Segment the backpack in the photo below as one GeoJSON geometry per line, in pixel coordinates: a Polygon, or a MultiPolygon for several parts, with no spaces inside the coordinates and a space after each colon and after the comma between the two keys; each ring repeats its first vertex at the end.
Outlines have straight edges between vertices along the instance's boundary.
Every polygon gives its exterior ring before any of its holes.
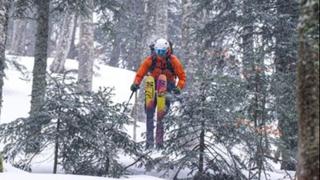
{"type": "MultiPolygon", "coordinates": [[[[152,72],[156,67],[157,55],[154,48],[154,44],[152,44],[149,46],[150,48],[152,59],[152,64],[150,68],[149,67],[149,72],[152,72]]],[[[173,45],[171,41],[168,41],[169,43],[171,53],[170,55],[166,57],[166,69],[167,69],[174,74],[175,74],[173,67],[171,63],[171,54],[173,54],[173,49],[172,47],[173,45]]]]}

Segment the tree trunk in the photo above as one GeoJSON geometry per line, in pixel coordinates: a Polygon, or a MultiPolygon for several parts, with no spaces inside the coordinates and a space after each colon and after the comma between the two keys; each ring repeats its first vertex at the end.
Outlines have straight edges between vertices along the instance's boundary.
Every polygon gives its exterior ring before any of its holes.
{"type": "Polygon", "coordinates": [[[3,172],[3,164],[2,155],[0,153],[0,173],[3,172]]]}
{"type": "Polygon", "coordinates": [[[8,0],[1,0],[0,3],[0,115],[1,117],[2,102],[3,96],[2,98],[3,90],[4,78],[5,72],[4,74],[5,64],[5,51],[7,36],[8,18],[8,14],[10,3],[10,1],[8,0]]]}
{"type": "Polygon", "coordinates": [[[32,96],[31,103],[31,109],[30,113],[32,114],[35,112],[37,112],[44,101],[45,96],[46,84],[46,78],[47,56],[47,51],[48,31],[49,9],[50,0],[37,0],[38,11],[37,26],[35,53],[33,72],[32,96]]]}
{"type": "Polygon", "coordinates": [[[319,20],[319,0],[301,0],[301,15],[299,21],[299,55],[297,79],[298,83],[297,95],[298,99],[298,116],[299,138],[298,168],[297,175],[299,180],[319,180],[319,20]]]}
{"type": "MultiPolygon", "coordinates": [[[[150,54],[149,46],[155,39],[154,35],[155,33],[156,3],[156,1],[150,0],[145,0],[143,4],[144,4],[143,19],[143,27],[142,34],[141,43],[144,47],[141,47],[140,57],[137,61],[140,66],[141,62],[138,60],[142,61],[145,57],[146,56],[150,54]]],[[[146,119],[145,108],[145,103],[144,98],[145,100],[145,95],[144,91],[145,81],[143,80],[140,85],[140,89],[137,93],[138,98],[132,110],[137,113],[135,113],[133,118],[138,121],[143,123],[146,119]]]]}
{"type": "Polygon", "coordinates": [[[168,35],[168,0],[162,0],[160,1],[155,1],[157,2],[156,25],[156,33],[158,36],[158,38],[163,38],[167,39],[168,35]]]}
{"type": "Polygon", "coordinates": [[[184,65],[186,65],[187,83],[187,87],[186,85],[185,91],[189,92],[193,91],[192,87],[193,87],[194,80],[195,76],[194,77],[196,67],[199,62],[192,59],[192,57],[193,57],[191,53],[195,47],[194,45],[197,44],[193,42],[191,34],[192,28],[191,26],[195,25],[194,24],[192,18],[193,20],[192,13],[194,12],[192,8],[192,0],[182,0],[182,10],[181,31],[181,36],[182,34],[181,43],[181,53],[182,51],[181,58],[180,58],[184,65]]]}
{"type": "Polygon", "coordinates": [[[199,150],[199,173],[202,174],[204,173],[204,157],[205,141],[205,125],[203,121],[201,126],[202,128],[200,135],[199,150]]]}
{"type": "MultiPolygon", "coordinates": [[[[242,73],[245,78],[245,79],[250,82],[248,83],[253,85],[254,80],[254,71],[253,67],[254,61],[253,57],[254,53],[254,44],[253,35],[254,31],[252,19],[253,19],[252,10],[250,7],[247,7],[247,3],[252,3],[248,0],[245,3],[243,12],[245,20],[244,18],[243,26],[244,26],[242,34],[242,42],[241,46],[243,54],[242,59],[243,67],[243,71],[242,73]]],[[[252,91],[253,87],[247,87],[252,91]]]]}
{"type": "MultiPolygon", "coordinates": [[[[199,156],[198,167],[198,171],[193,178],[193,180],[206,180],[210,178],[208,177],[206,177],[205,170],[204,171],[205,165],[205,158],[204,160],[205,152],[205,122],[204,111],[202,108],[200,111],[200,117],[199,121],[201,121],[201,130],[199,136],[199,156]]],[[[200,107],[204,107],[204,103],[206,99],[205,95],[204,97],[205,91],[205,86],[203,83],[200,85],[200,89],[203,95],[202,95],[199,97],[201,102],[200,103],[200,107]]]]}
{"type": "MultiPolygon", "coordinates": [[[[142,37],[144,25],[143,21],[144,21],[143,13],[144,11],[143,6],[140,5],[143,4],[143,0],[137,0],[135,1],[131,1],[129,4],[129,11],[135,19],[131,22],[131,26],[134,31],[131,36],[130,45],[128,48],[128,55],[127,68],[130,70],[137,70],[140,64],[141,59],[143,59],[143,54],[144,50],[143,43],[143,35],[142,37]]],[[[145,43],[145,47],[149,47],[146,45],[145,43]]],[[[147,52],[151,52],[148,49],[147,52]]]]}
{"type": "Polygon", "coordinates": [[[58,117],[56,131],[55,143],[54,156],[54,158],[53,173],[56,174],[57,172],[58,158],[59,146],[59,142],[60,126],[61,121],[58,117]]]}
{"type": "MultiPolygon", "coordinates": [[[[46,87],[47,84],[46,81],[47,54],[48,31],[49,9],[50,0],[36,0],[37,10],[37,29],[36,38],[35,51],[33,71],[32,91],[31,96],[31,105],[30,116],[31,118],[36,117],[35,115],[39,112],[42,105],[44,103],[46,87]]],[[[36,152],[39,150],[39,146],[37,144],[35,147],[31,147],[27,148],[27,152],[36,152]]],[[[34,129],[30,129],[32,134],[39,132],[41,129],[41,125],[37,124],[34,129]]]]}
{"type": "Polygon", "coordinates": [[[121,50],[120,51],[121,47],[121,39],[120,35],[116,32],[115,31],[115,36],[113,44],[113,48],[111,54],[109,65],[114,67],[118,67],[119,63],[119,59],[121,50]]]}
{"type": "Polygon", "coordinates": [[[63,23],[60,31],[56,48],[56,52],[55,57],[50,67],[50,70],[55,73],[62,73],[64,70],[64,65],[66,61],[67,57],[68,54],[70,49],[73,30],[74,29],[74,25],[75,13],[70,10],[67,10],[64,16],[63,23]]]}
{"type": "MultiPolygon", "coordinates": [[[[259,70],[258,70],[262,64],[259,59],[255,57],[254,50],[254,21],[255,19],[253,9],[253,0],[245,0],[243,3],[243,15],[242,24],[243,28],[242,35],[242,42],[241,46],[243,57],[242,55],[242,60],[243,66],[242,73],[248,85],[247,84],[248,97],[252,97],[247,101],[250,103],[247,114],[250,121],[254,123],[254,128],[258,130],[263,123],[262,117],[264,112],[261,111],[264,105],[263,100],[261,96],[261,76],[259,70]]],[[[254,136],[253,140],[250,145],[256,150],[254,152],[250,152],[252,157],[252,161],[249,166],[250,169],[256,168],[258,171],[257,178],[260,179],[263,167],[263,155],[264,151],[263,146],[263,139],[262,135],[257,135],[259,136],[254,136]]],[[[250,174],[252,173],[249,171],[249,179],[253,178],[250,174]]]]}
{"type": "Polygon", "coordinates": [[[78,13],[75,14],[74,22],[71,22],[74,24],[73,27],[71,41],[70,49],[68,54],[67,58],[74,59],[77,57],[78,52],[77,48],[75,44],[75,38],[77,26],[79,17],[78,13]]]}
{"type": "Polygon", "coordinates": [[[9,54],[17,55],[21,55],[24,48],[23,46],[24,46],[23,40],[24,32],[25,28],[27,24],[27,21],[22,19],[15,19],[13,22],[13,31],[10,45],[9,54]]]}
{"type": "MultiPolygon", "coordinates": [[[[143,44],[147,46],[154,42],[157,39],[156,34],[156,19],[157,5],[157,1],[151,0],[145,0],[145,11],[144,9],[145,16],[144,20],[145,24],[144,31],[143,30],[144,35],[143,44]]],[[[149,55],[149,50],[148,53],[149,55]]]]}
{"type": "Polygon", "coordinates": [[[27,20],[28,22],[25,28],[25,30],[23,38],[23,46],[22,55],[25,56],[32,56],[34,55],[35,41],[36,26],[36,22],[33,20],[27,20]]]}
{"type": "Polygon", "coordinates": [[[94,46],[93,15],[93,0],[89,0],[88,4],[89,6],[89,11],[87,15],[81,15],[80,18],[80,40],[79,44],[80,44],[78,57],[79,65],[78,77],[79,87],[80,91],[91,91],[92,89],[93,68],[94,60],[93,54],[94,46]]]}
{"type": "Polygon", "coordinates": [[[181,26],[182,32],[181,46],[182,50],[182,55],[181,57],[185,63],[185,64],[189,64],[191,58],[190,55],[190,48],[191,48],[189,43],[191,35],[190,34],[191,29],[190,24],[191,26],[190,20],[192,11],[191,10],[192,4],[191,0],[182,0],[182,22],[181,26]]]}

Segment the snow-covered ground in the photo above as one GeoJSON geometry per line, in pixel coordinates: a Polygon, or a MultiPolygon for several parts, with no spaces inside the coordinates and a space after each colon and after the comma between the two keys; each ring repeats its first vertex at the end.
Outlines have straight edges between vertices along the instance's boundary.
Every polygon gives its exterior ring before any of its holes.
{"type": "MultiPolygon", "coordinates": [[[[6,76],[4,83],[3,96],[3,106],[2,110],[0,123],[10,122],[15,119],[19,117],[27,117],[30,109],[31,92],[32,80],[33,57],[21,57],[16,59],[16,61],[25,66],[28,70],[27,79],[24,79],[20,72],[16,70],[11,66],[5,70],[6,76]]],[[[131,92],[130,90],[130,86],[133,80],[135,73],[131,71],[126,70],[103,65],[97,61],[94,67],[93,89],[96,90],[100,87],[115,87],[115,96],[113,100],[120,103],[128,100],[131,92]]],[[[67,60],[65,66],[67,70],[78,69],[78,65],[77,61],[73,60],[67,60]]],[[[52,58],[48,58],[48,64],[52,63],[52,58]]],[[[7,56],[12,59],[17,57],[7,56]]]]}
{"type": "MultiPolygon", "coordinates": [[[[10,65],[6,70],[6,77],[3,92],[3,106],[1,112],[1,116],[0,123],[8,123],[20,117],[27,117],[30,108],[31,92],[31,82],[33,63],[33,57],[19,57],[15,60],[27,67],[27,77],[23,77],[20,72],[19,72],[10,65]]],[[[50,149],[33,161],[32,162],[32,167],[33,173],[24,172],[11,166],[12,165],[4,163],[5,169],[5,173],[0,173],[0,180],[51,180],[91,180],[114,179],[112,178],[98,177],[71,175],[64,175],[62,169],[58,170],[58,174],[52,174],[53,164],[53,151],[50,149]]],[[[96,62],[94,69],[93,89],[96,90],[100,87],[114,87],[114,101],[119,103],[127,101],[131,92],[130,91],[130,86],[133,80],[135,74],[134,72],[108,66],[101,64],[103,63],[96,62]]],[[[161,173],[160,173],[154,171],[146,173],[144,167],[134,167],[130,170],[136,175],[124,177],[120,179],[139,180],[155,180],[160,179],[161,173]]],[[[278,164],[275,164],[275,168],[274,172],[269,172],[269,179],[275,180],[290,179],[289,175],[284,172],[279,170],[278,164]]],[[[138,121],[137,137],[137,141],[142,141],[143,137],[139,136],[145,131],[145,124],[138,121]]],[[[68,60],[66,63],[66,69],[77,69],[77,61],[73,60],[68,60]]],[[[132,159],[124,155],[120,155],[120,161],[124,164],[128,164],[132,163],[132,159]]],[[[188,171],[182,170],[178,177],[187,177],[188,171]]],[[[125,128],[127,129],[129,135],[133,135],[133,128],[129,126],[125,128]]],[[[154,152],[152,156],[159,156],[160,152],[154,152]]],[[[53,61],[50,57],[48,65],[53,61]]],[[[293,176],[294,172],[290,172],[290,176],[293,176]]],[[[174,175],[174,169],[170,174],[174,175]]],[[[14,58],[16,57],[8,56],[8,58],[14,58]]],[[[0,145],[0,152],[1,150],[1,143],[0,145]]]]}
{"type": "Polygon", "coordinates": [[[139,175],[129,176],[123,177],[119,179],[102,177],[85,176],[79,175],[75,175],[55,174],[33,173],[29,173],[21,170],[19,170],[9,165],[5,164],[5,173],[0,173],[0,179],[3,180],[160,180],[162,179],[156,177],[144,175],[139,175]]]}
{"type": "MultiPolygon", "coordinates": [[[[8,123],[20,117],[27,117],[30,109],[32,79],[33,57],[18,57],[8,56],[8,58],[13,59],[27,68],[27,73],[25,77],[11,65],[5,70],[6,76],[3,89],[3,105],[0,123],[8,123]]],[[[89,180],[112,179],[112,178],[93,177],[87,176],[68,175],[58,174],[54,175],[52,174],[53,164],[52,158],[53,152],[49,151],[34,160],[32,164],[33,173],[28,173],[13,167],[9,164],[5,164],[5,173],[0,173],[0,180],[42,180],[44,179],[49,180],[89,180]]],[[[108,66],[103,65],[99,62],[96,62],[94,69],[95,72],[93,82],[93,89],[96,90],[100,87],[112,87],[115,89],[114,93],[115,95],[113,100],[120,103],[127,101],[131,93],[130,86],[133,80],[135,74],[134,72],[108,66]]],[[[161,179],[153,176],[142,175],[145,174],[141,168],[136,170],[141,175],[127,176],[120,179],[139,180],[144,180],[148,179],[153,180],[161,179]]],[[[73,60],[68,60],[66,63],[66,69],[77,69],[77,61],[73,60]]],[[[138,136],[145,130],[143,123],[139,123],[138,136]]],[[[122,157],[124,163],[131,163],[130,159],[124,156],[122,157]]],[[[131,136],[133,133],[133,128],[127,127],[128,132],[131,136]]],[[[53,61],[50,57],[47,64],[49,64],[53,61]]],[[[138,137],[137,140],[141,141],[143,137],[138,137]]],[[[133,99],[132,101],[129,103],[133,103],[133,99]]],[[[0,145],[0,151],[1,149],[1,143],[0,145]]]]}

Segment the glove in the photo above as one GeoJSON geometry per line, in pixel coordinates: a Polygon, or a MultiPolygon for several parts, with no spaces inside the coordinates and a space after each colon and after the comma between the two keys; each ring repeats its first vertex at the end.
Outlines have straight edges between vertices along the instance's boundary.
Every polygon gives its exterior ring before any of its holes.
{"type": "Polygon", "coordinates": [[[138,90],[139,89],[139,85],[133,83],[130,88],[132,92],[133,91],[134,92],[138,90]]]}
{"type": "Polygon", "coordinates": [[[173,90],[173,93],[177,95],[181,94],[181,89],[179,87],[175,87],[173,90]]]}

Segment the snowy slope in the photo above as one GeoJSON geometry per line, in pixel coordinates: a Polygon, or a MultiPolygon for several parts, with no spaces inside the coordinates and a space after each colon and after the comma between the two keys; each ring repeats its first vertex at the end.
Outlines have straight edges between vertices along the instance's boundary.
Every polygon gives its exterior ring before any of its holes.
{"type": "MultiPolygon", "coordinates": [[[[32,83],[32,79],[33,57],[19,57],[16,61],[22,64],[27,67],[28,73],[28,80],[22,80],[23,76],[11,66],[8,67],[5,72],[6,74],[6,78],[4,82],[3,97],[3,106],[2,110],[0,123],[5,123],[14,120],[19,117],[27,117],[30,109],[31,91],[32,83]]],[[[104,65],[98,62],[96,62],[94,69],[95,72],[93,82],[93,89],[96,90],[100,87],[114,87],[115,89],[114,94],[115,92],[114,102],[122,102],[127,101],[130,95],[130,86],[133,80],[134,76],[134,72],[104,65]]],[[[77,69],[77,61],[73,60],[68,60],[66,63],[66,70],[77,69]]],[[[53,61],[50,57],[48,61],[48,65],[53,61]]],[[[11,56],[7,57],[12,59],[16,57],[11,56]]]]}
{"type": "MultiPolygon", "coordinates": [[[[20,117],[27,117],[30,107],[31,82],[33,62],[33,57],[18,57],[16,61],[27,67],[27,78],[25,79],[21,74],[10,65],[6,70],[6,77],[3,92],[3,105],[0,123],[5,123],[10,122],[20,117]]],[[[41,179],[52,180],[56,179],[67,180],[88,180],[113,179],[111,178],[106,178],[85,176],[67,175],[62,175],[63,171],[61,169],[57,172],[61,173],[56,175],[51,174],[53,167],[53,151],[51,147],[49,150],[33,161],[32,166],[33,173],[28,173],[17,169],[5,163],[5,173],[0,173],[0,180],[36,180],[41,179]]],[[[94,69],[93,89],[96,90],[100,87],[115,87],[114,95],[114,102],[123,102],[128,100],[130,93],[130,86],[134,77],[134,72],[107,66],[100,63],[96,62],[94,69]]],[[[130,170],[137,175],[129,176],[129,180],[156,180],[163,174],[154,171],[146,173],[144,167],[134,167],[130,170]]],[[[267,172],[270,176],[266,179],[278,180],[289,179],[294,175],[294,171],[289,174],[279,170],[280,168],[275,164],[275,172],[267,172]]],[[[141,133],[145,132],[145,124],[138,121],[137,140],[142,141],[141,133]]],[[[78,63],[74,60],[68,60],[66,63],[66,70],[77,69],[78,63]]],[[[123,164],[132,164],[132,159],[120,154],[120,159],[123,164]]],[[[178,177],[187,177],[188,170],[182,170],[178,177]]],[[[126,127],[129,135],[133,134],[133,129],[130,125],[126,127]]],[[[152,156],[160,156],[159,152],[155,152],[152,156]]],[[[52,59],[49,59],[49,64],[51,63],[52,59]]],[[[16,57],[8,56],[12,59],[16,57]]],[[[170,174],[174,174],[173,170],[170,174]]],[[[0,152],[1,150],[1,143],[0,145],[0,152]]]]}
{"type": "MultiPolygon", "coordinates": [[[[8,56],[8,58],[13,59],[17,62],[24,65],[27,69],[26,77],[24,76],[11,65],[5,70],[6,76],[3,89],[3,105],[0,123],[8,123],[20,117],[27,117],[30,107],[32,80],[33,57],[20,57],[8,56]]],[[[130,93],[130,86],[134,77],[134,72],[108,66],[102,64],[97,61],[94,68],[95,72],[93,82],[93,89],[96,90],[100,87],[112,87],[115,89],[114,93],[115,95],[113,100],[120,103],[128,100],[130,93]]],[[[85,176],[67,175],[37,174],[25,172],[15,168],[5,163],[5,173],[0,173],[0,179],[3,180],[41,180],[45,179],[49,180],[53,179],[70,180],[84,180],[113,179],[111,178],[104,178],[85,176]]],[[[52,154],[51,149],[37,158],[35,158],[33,165],[32,163],[33,172],[40,173],[51,173],[53,168],[52,154]]],[[[159,178],[143,175],[137,175],[133,176],[128,176],[130,180],[141,180],[143,179],[158,180],[159,178]]],[[[73,60],[67,60],[66,65],[66,70],[77,69],[77,61],[73,60]]],[[[140,124],[138,125],[143,128],[139,130],[138,135],[144,131],[144,126],[140,124]]],[[[130,159],[124,157],[124,163],[131,163],[130,159]]],[[[132,134],[132,128],[127,128],[130,135],[132,134]]],[[[53,61],[50,57],[47,64],[49,64],[53,61]]],[[[137,139],[141,140],[142,136],[137,139]]],[[[1,149],[1,143],[0,145],[0,151],[1,149]]],[[[61,169],[59,173],[62,173],[61,169]]],[[[127,179],[126,177],[121,179],[127,179]]]]}
{"type": "Polygon", "coordinates": [[[30,173],[19,170],[9,165],[5,164],[6,170],[5,168],[5,173],[0,173],[0,179],[3,180],[162,180],[159,178],[145,175],[141,175],[129,176],[117,179],[113,178],[99,177],[88,176],[78,175],[74,175],[54,174],[42,174],[30,173]]]}

